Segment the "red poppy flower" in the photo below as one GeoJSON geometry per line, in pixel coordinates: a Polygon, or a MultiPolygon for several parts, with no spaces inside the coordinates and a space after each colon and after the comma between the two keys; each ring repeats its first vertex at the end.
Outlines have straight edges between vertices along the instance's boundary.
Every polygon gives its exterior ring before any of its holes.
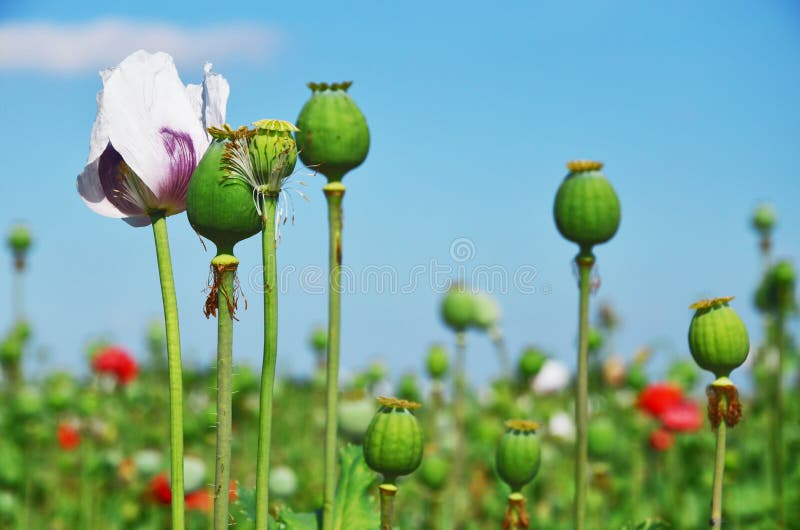
{"type": "Polygon", "coordinates": [[[683,392],[680,386],[669,383],[655,383],[646,387],[639,395],[637,402],[637,407],[644,412],[654,417],[658,418],[662,415],[664,411],[684,400],[683,392]]]}
{"type": "Polygon", "coordinates": [[[674,435],[670,432],[662,428],[659,428],[651,433],[649,439],[649,443],[652,448],[657,451],[666,451],[673,445],[674,439],[674,435]]]}
{"type": "Polygon", "coordinates": [[[205,512],[211,512],[213,505],[213,497],[210,491],[206,489],[201,489],[185,494],[185,506],[187,510],[195,510],[205,512]]]}
{"type": "MultiPolygon", "coordinates": [[[[213,507],[213,495],[210,489],[202,488],[201,489],[184,494],[185,503],[186,510],[195,510],[210,513],[213,507]]],[[[153,498],[161,504],[170,505],[172,497],[168,475],[163,472],[154,477],[150,483],[150,492],[153,498]]],[[[229,500],[232,502],[236,500],[238,496],[235,482],[231,479],[229,487],[229,500]]]]}
{"type": "Polygon", "coordinates": [[[159,503],[167,505],[171,504],[172,497],[169,479],[166,473],[162,472],[153,477],[153,478],[150,482],[149,489],[154,499],[159,503]]]}
{"type": "Polygon", "coordinates": [[[57,436],[58,441],[60,448],[66,451],[71,451],[77,448],[80,444],[81,440],[81,436],[78,430],[72,425],[68,423],[62,423],[58,425],[57,436]]]}
{"type": "Polygon", "coordinates": [[[663,427],[675,432],[693,432],[697,431],[702,427],[703,419],[700,408],[696,403],[687,400],[672,405],[663,412],[660,417],[663,427]]]}
{"type": "Polygon", "coordinates": [[[96,372],[101,373],[110,374],[114,376],[119,384],[125,385],[135,379],[138,374],[138,365],[135,359],[125,350],[116,346],[110,346],[102,349],[93,359],[93,368],[96,372]]]}

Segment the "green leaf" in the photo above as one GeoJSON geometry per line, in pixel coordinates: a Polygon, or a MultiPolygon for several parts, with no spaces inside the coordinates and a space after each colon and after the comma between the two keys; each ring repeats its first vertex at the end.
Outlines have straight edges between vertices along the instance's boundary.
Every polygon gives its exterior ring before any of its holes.
{"type": "Polygon", "coordinates": [[[283,530],[318,530],[321,526],[315,513],[296,513],[287,508],[280,512],[276,528],[283,530]]]}
{"type": "Polygon", "coordinates": [[[334,515],[334,530],[373,530],[379,527],[379,515],[368,492],[375,479],[375,473],[369,469],[364,460],[362,447],[349,444],[340,451],[340,475],[335,496],[334,515]]]}

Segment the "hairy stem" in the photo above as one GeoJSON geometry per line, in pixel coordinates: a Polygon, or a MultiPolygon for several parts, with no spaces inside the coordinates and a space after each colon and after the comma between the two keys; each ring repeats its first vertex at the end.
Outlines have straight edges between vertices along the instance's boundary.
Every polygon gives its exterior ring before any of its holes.
{"type": "Polygon", "coordinates": [[[585,525],[587,498],[588,448],[588,345],[589,323],[589,303],[591,271],[595,261],[591,251],[583,251],[575,258],[579,271],[579,338],[577,382],[575,412],[576,423],[575,468],[574,520],[576,530],[585,530],[585,525]]]}
{"type": "Polygon", "coordinates": [[[499,327],[496,326],[491,329],[489,334],[495,348],[501,368],[501,371],[504,379],[511,382],[512,375],[510,357],[505,343],[505,339],[501,330],[499,327]]]}
{"type": "Polygon", "coordinates": [[[326,369],[326,408],[324,468],[323,513],[323,530],[332,530],[336,475],[337,416],[339,357],[341,314],[341,276],[342,254],[342,201],[345,191],[344,185],[339,182],[331,182],[323,188],[328,207],[329,225],[329,272],[328,345],[326,369]]]}
{"type": "Polygon", "coordinates": [[[232,433],[232,373],[233,311],[235,307],[234,290],[234,279],[238,262],[234,256],[220,253],[212,261],[217,292],[218,328],[217,359],[217,415],[213,526],[214,530],[226,530],[229,525],[229,499],[232,433]]]}
{"type": "Polygon", "coordinates": [[[394,498],[398,489],[394,484],[384,483],[379,486],[380,498],[380,526],[381,530],[392,530],[392,526],[394,503],[394,498]]]}
{"type": "Polygon", "coordinates": [[[717,427],[716,432],[716,444],[712,496],[710,526],[713,530],[721,529],[722,525],[722,500],[723,478],[725,461],[726,439],[726,425],[723,420],[717,427]]]}
{"type": "Polygon", "coordinates": [[[270,465],[270,455],[273,390],[274,386],[278,336],[278,298],[275,223],[277,196],[264,196],[262,210],[264,214],[262,234],[264,309],[264,336],[260,399],[259,432],[256,477],[256,530],[266,530],[268,526],[269,489],[268,484],[270,465]]]}
{"type": "Polygon", "coordinates": [[[152,221],[162,296],[167,342],[170,412],[170,458],[172,507],[172,530],[183,530],[185,526],[184,500],[183,453],[183,393],[180,336],[177,304],[165,216],[161,214],[152,217],[152,221]]]}

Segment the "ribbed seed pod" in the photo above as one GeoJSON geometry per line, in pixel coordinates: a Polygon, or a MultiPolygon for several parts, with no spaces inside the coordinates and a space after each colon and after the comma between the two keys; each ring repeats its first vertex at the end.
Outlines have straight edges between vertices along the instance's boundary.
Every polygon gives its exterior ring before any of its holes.
{"type": "Polygon", "coordinates": [[[370,136],[365,117],[347,92],[351,82],[329,84],[325,83],[308,83],[313,95],[302,108],[297,120],[297,126],[300,130],[295,134],[300,157],[305,165],[323,174],[331,181],[339,181],[348,172],[362,163],[365,159],[369,150],[370,136]]]}
{"type": "Polygon", "coordinates": [[[510,486],[513,492],[517,492],[535,477],[540,467],[541,453],[540,443],[536,433],[538,426],[535,422],[524,420],[507,420],[506,425],[506,431],[501,438],[496,451],[496,465],[497,471],[502,480],[510,486]]]}
{"type": "Polygon", "coordinates": [[[588,250],[594,245],[606,242],[613,237],[619,227],[621,215],[620,202],[613,188],[601,172],[602,164],[598,162],[586,161],[573,161],[566,164],[570,172],[559,187],[554,204],[554,216],[557,227],[562,236],[568,240],[577,243],[583,249],[588,250]]]}
{"type": "Polygon", "coordinates": [[[255,206],[252,189],[243,181],[229,178],[229,174],[223,167],[223,156],[225,152],[225,141],[215,140],[211,144],[199,163],[190,181],[187,194],[187,215],[190,223],[196,232],[215,243],[222,252],[231,253],[236,243],[261,231],[262,223],[255,206]]]}
{"type": "Polygon", "coordinates": [[[731,371],[741,365],[745,360],[749,352],[749,337],[744,323],[734,310],[727,305],[734,297],[726,297],[699,301],[689,307],[696,310],[689,328],[688,338],[691,353],[695,361],[700,367],[713,373],[718,377],[728,377],[731,371]]]}
{"type": "Polygon", "coordinates": [[[364,454],[366,462],[371,469],[383,475],[386,483],[393,483],[397,477],[409,474],[418,468],[422,459],[423,451],[421,430],[416,418],[411,411],[421,407],[418,403],[392,398],[377,398],[381,406],[369,425],[364,442],[364,454]]]}

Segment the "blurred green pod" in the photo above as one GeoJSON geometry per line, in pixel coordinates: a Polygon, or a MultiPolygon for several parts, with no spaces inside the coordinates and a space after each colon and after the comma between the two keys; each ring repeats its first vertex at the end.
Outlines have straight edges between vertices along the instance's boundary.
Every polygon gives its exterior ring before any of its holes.
{"type": "Polygon", "coordinates": [[[526,420],[507,420],[506,425],[506,431],[501,438],[497,447],[495,458],[497,472],[501,479],[509,485],[513,492],[517,492],[535,477],[539,469],[541,461],[541,446],[536,432],[539,424],[526,420]]]}

